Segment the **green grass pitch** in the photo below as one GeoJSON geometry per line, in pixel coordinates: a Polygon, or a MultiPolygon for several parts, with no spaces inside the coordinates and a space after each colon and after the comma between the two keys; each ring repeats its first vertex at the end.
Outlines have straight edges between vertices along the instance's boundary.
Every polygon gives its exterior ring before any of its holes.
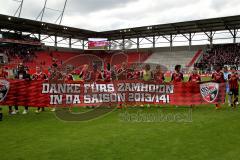
{"type": "MultiPolygon", "coordinates": [[[[223,160],[230,159],[237,160],[240,156],[240,122],[240,113],[239,108],[234,110],[226,105],[220,110],[216,110],[213,105],[200,106],[192,110],[192,122],[125,122],[120,120],[120,115],[127,110],[116,110],[104,117],[86,122],[64,122],[57,119],[54,114],[48,110],[39,114],[34,113],[33,108],[28,115],[17,115],[11,116],[7,114],[7,107],[3,108],[4,119],[0,124],[0,160],[82,160],[86,159],[101,160],[130,160],[134,159],[139,160],[191,160],[223,160]]],[[[150,108],[139,108],[129,109],[130,112],[152,113],[163,110],[168,107],[152,107],[150,108]]],[[[170,107],[173,112],[177,112],[186,107],[170,107]]],[[[79,111],[86,111],[89,109],[82,109],[79,111]]]]}

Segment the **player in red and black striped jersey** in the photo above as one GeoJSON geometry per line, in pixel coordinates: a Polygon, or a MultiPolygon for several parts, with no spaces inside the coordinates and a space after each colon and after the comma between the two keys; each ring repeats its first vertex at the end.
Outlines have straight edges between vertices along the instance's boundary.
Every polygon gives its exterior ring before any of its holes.
{"type": "Polygon", "coordinates": [[[32,76],[32,80],[47,80],[47,75],[41,71],[41,68],[37,66],[36,69],[36,74],[35,72],[32,76]]]}
{"type": "Polygon", "coordinates": [[[183,82],[184,78],[182,73],[180,72],[181,68],[181,65],[176,65],[175,68],[175,73],[172,74],[171,82],[175,83],[179,82],[183,82]]]}
{"type": "MultiPolygon", "coordinates": [[[[222,71],[221,72],[221,67],[219,66],[216,67],[216,72],[212,74],[212,78],[213,82],[220,83],[225,83],[224,75],[222,71]]],[[[220,109],[221,108],[220,104],[216,104],[216,109],[220,109]]]]}
{"type": "MultiPolygon", "coordinates": [[[[40,80],[38,81],[43,80],[47,80],[47,75],[41,71],[41,68],[37,66],[36,69],[36,74],[35,72],[32,76],[32,80],[40,80]]],[[[44,107],[38,107],[36,111],[34,112],[38,113],[42,111],[44,111],[44,107]]]]}
{"type": "Polygon", "coordinates": [[[192,73],[189,78],[189,82],[192,82],[196,83],[201,82],[201,77],[198,73],[197,69],[195,68],[194,68],[192,73]]]}
{"type": "Polygon", "coordinates": [[[135,69],[131,68],[127,70],[127,79],[129,80],[133,80],[134,78],[134,70],[135,69]]]}
{"type": "Polygon", "coordinates": [[[160,83],[164,83],[165,79],[164,74],[161,70],[161,66],[159,64],[158,66],[157,64],[156,69],[153,74],[154,80],[155,82],[160,83]]]}
{"type": "Polygon", "coordinates": [[[52,64],[49,74],[49,81],[52,82],[58,81],[63,79],[63,75],[62,74],[59,70],[58,66],[55,62],[54,64],[52,64]]]}
{"type": "Polygon", "coordinates": [[[64,78],[64,82],[69,83],[67,82],[71,82],[75,79],[74,78],[71,72],[72,71],[71,66],[66,66],[66,72],[64,78]]]}
{"type": "Polygon", "coordinates": [[[212,74],[212,80],[217,83],[224,83],[225,81],[223,72],[221,72],[221,67],[217,67],[216,72],[212,74]]]}
{"type": "Polygon", "coordinates": [[[73,75],[70,73],[66,75],[64,81],[66,82],[70,82],[74,80],[73,75]]]}
{"type": "Polygon", "coordinates": [[[102,81],[103,79],[102,72],[100,71],[99,70],[97,65],[93,65],[93,69],[90,73],[90,80],[91,82],[102,81]]]}
{"type": "MultiPolygon", "coordinates": [[[[116,77],[117,75],[117,80],[127,80],[127,79],[129,75],[128,73],[129,73],[128,69],[127,68],[127,63],[123,62],[120,69],[117,70],[117,74],[116,77]]],[[[122,108],[122,104],[119,104],[117,108],[120,109],[122,108]]]]}
{"type": "Polygon", "coordinates": [[[121,68],[117,70],[117,79],[120,80],[126,80],[128,75],[127,64],[124,62],[123,61],[121,68]]]}
{"type": "Polygon", "coordinates": [[[106,69],[103,71],[102,76],[102,77],[105,82],[109,82],[112,80],[112,76],[111,73],[112,75],[111,68],[110,64],[108,64],[106,69]]]}
{"type": "Polygon", "coordinates": [[[135,68],[134,71],[133,78],[137,80],[139,80],[141,77],[141,71],[139,69],[135,68]]]}
{"type": "Polygon", "coordinates": [[[90,81],[90,73],[89,69],[88,71],[89,67],[86,63],[86,65],[84,65],[83,69],[81,71],[79,77],[82,79],[80,80],[86,81],[90,81]]]}
{"type": "Polygon", "coordinates": [[[235,108],[238,102],[239,88],[239,82],[240,78],[237,72],[236,71],[235,67],[232,68],[232,72],[233,73],[229,74],[228,78],[229,88],[229,95],[232,95],[230,96],[231,100],[231,104],[232,102],[231,106],[235,108]]]}

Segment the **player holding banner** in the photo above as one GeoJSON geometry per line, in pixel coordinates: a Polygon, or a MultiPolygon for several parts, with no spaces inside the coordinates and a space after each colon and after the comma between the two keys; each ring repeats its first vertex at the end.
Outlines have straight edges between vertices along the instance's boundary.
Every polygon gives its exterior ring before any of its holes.
{"type": "Polygon", "coordinates": [[[128,73],[127,64],[128,63],[123,62],[120,69],[117,70],[117,80],[127,80],[128,73]]]}
{"type": "Polygon", "coordinates": [[[111,73],[111,65],[109,64],[108,63],[106,68],[103,72],[102,77],[105,83],[106,82],[111,82],[112,79],[111,76],[112,78],[111,73]]]}
{"type": "MultiPolygon", "coordinates": [[[[127,64],[126,62],[123,62],[120,69],[117,70],[117,76],[116,74],[117,80],[127,80],[128,76],[127,78],[128,75],[127,64]]],[[[122,104],[118,104],[117,108],[119,109],[123,108],[122,104]]]]}
{"type": "MultiPolygon", "coordinates": [[[[141,73],[141,79],[146,82],[152,81],[154,78],[153,72],[151,70],[151,66],[148,64],[147,63],[144,67],[143,71],[141,73]]],[[[149,103],[148,105],[147,103],[147,107],[150,107],[149,103]]]]}
{"type": "Polygon", "coordinates": [[[181,73],[181,65],[176,65],[175,68],[175,73],[172,74],[171,82],[176,83],[185,81],[184,80],[183,73],[181,73]]]}
{"type": "MultiPolygon", "coordinates": [[[[200,83],[201,81],[201,77],[198,73],[197,69],[195,68],[194,68],[191,75],[190,76],[188,82],[195,83],[200,83]]],[[[191,105],[191,107],[195,107],[195,105],[191,105]]]]}
{"type": "Polygon", "coordinates": [[[91,77],[90,76],[89,66],[86,64],[85,64],[82,69],[80,73],[79,78],[81,78],[82,81],[89,81],[91,77]]]}
{"type": "Polygon", "coordinates": [[[192,72],[192,73],[189,78],[189,82],[192,82],[197,83],[201,82],[201,77],[198,73],[197,69],[195,67],[192,72]]]}
{"type": "Polygon", "coordinates": [[[158,65],[157,64],[156,69],[153,75],[154,79],[155,82],[158,83],[164,83],[165,79],[164,74],[161,69],[161,67],[162,66],[158,65]]]}
{"type": "Polygon", "coordinates": [[[66,83],[71,82],[75,79],[74,78],[71,72],[72,68],[71,70],[71,66],[66,66],[66,73],[64,75],[64,82],[66,83]]]}
{"type": "MultiPolygon", "coordinates": [[[[182,72],[181,74],[181,65],[176,65],[175,67],[175,71],[172,75],[171,80],[172,83],[176,83],[183,82],[184,81],[184,77],[182,72]]],[[[177,105],[176,107],[178,107],[177,105]]]]}
{"type": "Polygon", "coordinates": [[[151,70],[151,66],[148,64],[146,64],[144,68],[144,69],[141,74],[142,74],[141,77],[143,81],[147,82],[153,80],[154,76],[152,71],[151,70]]]}
{"type": "MultiPolygon", "coordinates": [[[[20,63],[18,66],[18,68],[17,72],[15,76],[15,79],[22,80],[27,80],[27,81],[31,80],[31,77],[29,73],[28,72],[28,68],[27,68],[22,64],[24,63],[20,63]]],[[[19,113],[19,109],[17,105],[16,105],[14,109],[12,111],[12,106],[9,106],[9,113],[14,115],[15,114],[19,113]]],[[[22,114],[24,114],[24,115],[28,113],[28,108],[30,107],[26,106],[25,105],[24,110],[22,114]]],[[[23,87],[25,87],[24,85],[23,87]]]]}
{"type": "MultiPolygon", "coordinates": [[[[212,80],[217,83],[225,83],[224,76],[223,72],[221,72],[221,67],[219,66],[216,67],[216,72],[212,74],[212,80]]],[[[216,104],[216,109],[220,109],[221,108],[220,104],[216,104]]]]}
{"type": "MultiPolygon", "coordinates": [[[[33,80],[38,81],[36,80],[40,81],[43,80],[41,81],[46,80],[47,80],[47,75],[46,74],[42,72],[41,68],[37,66],[36,69],[36,73],[33,74],[32,79],[33,80]]],[[[38,113],[42,111],[44,111],[44,107],[38,107],[36,111],[34,112],[38,113]]]]}
{"type": "Polygon", "coordinates": [[[93,70],[91,71],[90,72],[89,76],[90,82],[94,82],[103,81],[103,75],[99,69],[98,68],[97,64],[94,64],[93,66],[93,70]]]}
{"type": "MultiPolygon", "coordinates": [[[[48,77],[49,83],[57,83],[62,80],[64,79],[62,78],[64,78],[62,74],[59,70],[57,63],[53,63],[49,71],[49,79],[48,77]]],[[[54,107],[50,110],[53,112],[55,112],[56,108],[54,107]]]]}

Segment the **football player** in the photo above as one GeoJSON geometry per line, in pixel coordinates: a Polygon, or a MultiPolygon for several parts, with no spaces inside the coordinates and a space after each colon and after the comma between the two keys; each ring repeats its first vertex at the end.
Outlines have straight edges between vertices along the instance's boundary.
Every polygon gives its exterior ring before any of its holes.
{"type": "MultiPolygon", "coordinates": [[[[24,63],[20,63],[18,66],[18,69],[16,75],[15,74],[15,79],[24,80],[31,80],[31,77],[29,73],[28,75],[28,68],[27,68],[22,64],[24,63]]],[[[9,106],[9,112],[12,114],[17,114],[19,112],[18,107],[18,105],[17,107],[16,105],[14,110],[12,110],[12,106],[9,106]]],[[[27,114],[28,112],[28,106],[26,106],[25,105],[24,110],[22,114],[27,114]]]]}
{"type": "MultiPolygon", "coordinates": [[[[57,63],[53,63],[50,70],[49,75],[49,82],[51,83],[55,83],[60,81],[58,80],[63,80],[63,75],[62,74],[59,70],[57,63]]],[[[51,110],[52,112],[56,112],[54,111],[56,110],[54,106],[51,110]]]]}
{"type": "MultiPolygon", "coordinates": [[[[222,67],[218,66],[216,68],[216,72],[212,74],[212,78],[213,82],[220,83],[225,83],[223,71],[222,73],[221,68],[222,67]]],[[[221,108],[220,104],[216,104],[216,109],[220,109],[221,108]]]]}
{"type": "MultiPolygon", "coordinates": [[[[4,79],[4,80],[7,79],[8,76],[8,72],[6,72],[4,66],[0,65],[0,79],[4,79]]],[[[3,114],[2,114],[2,108],[0,107],[0,121],[2,121],[2,118],[3,118],[3,114]]],[[[1,98],[4,98],[1,96],[1,98]]],[[[1,95],[3,95],[1,94],[1,95]]]]}
{"type": "Polygon", "coordinates": [[[112,78],[111,73],[111,67],[109,63],[106,68],[103,72],[103,73],[102,77],[105,82],[110,82],[112,80],[111,76],[112,78]]]}
{"type": "MultiPolygon", "coordinates": [[[[148,64],[147,63],[144,67],[144,68],[141,74],[141,79],[146,82],[152,81],[154,77],[153,74],[153,72],[151,70],[151,66],[148,64]]],[[[147,107],[150,107],[149,103],[148,105],[147,103],[147,107]]],[[[142,108],[142,105],[141,106],[142,108]]]]}
{"type": "Polygon", "coordinates": [[[232,72],[229,76],[229,81],[228,79],[229,87],[229,95],[232,95],[230,96],[231,98],[231,107],[235,108],[238,102],[239,88],[239,81],[240,79],[235,67],[232,67],[232,72]]]}
{"type": "Polygon", "coordinates": [[[117,79],[120,80],[127,80],[128,71],[127,70],[127,63],[123,62],[120,69],[117,70],[117,79]]]}
{"type": "Polygon", "coordinates": [[[181,65],[176,65],[175,67],[175,71],[172,75],[171,80],[171,82],[176,83],[185,81],[184,80],[183,73],[181,73],[181,65]]]}
{"type": "Polygon", "coordinates": [[[141,76],[142,80],[148,82],[146,81],[150,81],[153,80],[154,76],[153,77],[153,72],[151,70],[151,66],[148,64],[146,64],[141,74],[143,74],[141,76]]]}
{"type": "Polygon", "coordinates": [[[89,68],[90,67],[86,64],[85,64],[82,69],[79,76],[81,79],[81,80],[85,81],[89,81],[90,79],[90,71],[88,70],[89,68]]]}
{"type": "MultiPolygon", "coordinates": [[[[230,73],[231,74],[228,70],[228,68],[226,65],[223,69],[224,78],[225,82],[228,82],[229,78],[230,73]]],[[[226,83],[226,95],[229,95],[228,96],[228,105],[231,106],[232,102],[231,101],[232,97],[230,96],[233,96],[229,94],[230,90],[229,92],[229,83],[226,83]]],[[[225,104],[227,101],[227,96],[226,96],[225,100],[225,104]]]]}
{"type": "MultiPolygon", "coordinates": [[[[194,83],[198,83],[201,82],[201,77],[198,73],[198,72],[196,68],[194,68],[191,75],[190,76],[188,82],[194,83]]],[[[195,107],[195,105],[191,105],[191,107],[195,107]]]]}
{"type": "MultiPolygon", "coordinates": [[[[184,80],[183,73],[181,73],[181,65],[176,65],[175,67],[175,71],[172,75],[171,80],[172,83],[177,83],[185,81],[184,80]]],[[[178,107],[177,105],[176,107],[178,107]]]]}
{"type": "Polygon", "coordinates": [[[102,81],[103,80],[103,76],[102,72],[100,72],[97,65],[95,63],[93,66],[93,69],[90,73],[90,80],[91,82],[102,81]]]}
{"type": "Polygon", "coordinates": [[[164,74],[161,69],[161,66],[159,65],[157,65],[153,76],[154,76],[154,78],[155,82],[160,83],[164,83],[165,79],[164,74]]]}
{"type": "Polygon", "coordinates": [[[32,80],[47,80],[47,75],[46,74],[42,72],[41,68],[37,66],[36,68],[36,72],[32,75],[32,80]]]}
{"type": "Polygon", "coordinates": [[[63,75],[62,74],[59,70],[58,66],[55,62],[54,64],[52,64],[49,74],[49,81],[52,82],[56,81],[61,80],[63,79],[63,75]]]}
{"type": "MultiPolygon", "coordinates": [[[[47,75],[46,74],[42,72],[41,68],[37,66],[36,69],[36,74],[35,72],[32,76],[32,80],[39,81],[47,80],[47,75]]],[[[42,111],[44,111],[44,107],[38,107],[36,111],[34,112],[38,113],[42,111]]]]}
{"type": "Polygon", "coordinates": [[[201,82],[201,77],[198,73],[197,69],[195,67],[192,72],[192,73],[189,78],[189,82],[193,82],[197,83],[201,82]]]}
{"type": "Polygon", "coordinates": [[[68,66],[66,68],[66,74],[64,80],[66,82],[70,82],[74,80],[74,78],[71,72],[71,68],[72,67],[68,66]]]}

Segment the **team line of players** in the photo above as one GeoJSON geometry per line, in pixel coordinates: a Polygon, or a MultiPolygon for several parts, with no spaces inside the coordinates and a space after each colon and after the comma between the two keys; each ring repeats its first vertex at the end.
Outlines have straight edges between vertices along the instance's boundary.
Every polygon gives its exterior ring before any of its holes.
{"type": "MultiPolygon", "coordinates": [[[[117,68],[116,66],[111,67],[109,66],[106,67],[106,70],[102,71],[98,69],[97,65],[93,65],[91,70],[88,65],[84,65],[80,72],[79,77],[82,81],[86,82],[90,82],[101,81],[109,82],[113,80],[134,80],[153,81],[159,83],[164,83],[166,80],[164,74],[161,69],[161,65],[157,65],[155,69],[151,71],[151,66],[148,64],[145,65],[141,71],[134,66],[129,69],[127,63],[122,63],[121,67],[117,68]]],[[[40,67],[36,67],[36,72],[32,76],[28,74],[28,70],[25,69],[23,64],[19,64],[17,72],[15,76],[16,79],[47,80],[53,81],[56,80],[63,80],[66,82],[74,81],[74,77],[71,73],[71,69],[68,67],[66,67],[66,73],[60,72],[57,64],[52,65],[48,75],[42,72],[40,67]]],[[[231,103],[231,106],[235,108],[238,103],[239,87],[239,83],[238,83],[240,79],[238,74],[235,68],[231,68],[231,72],[226,77],[225,73],[226,69],[225,67],[223,72],[221,67],[216,67],[216,71],[212,75],[212,81],[219,83],[226,83],[228,87],[227,86],[227,91],[229,95],[229,103],[231,103]]],[[[175,71],[171,77],[171,82],[176,83],[184,81],[184,76],[181,70],[181,65],[175,65],[175,71]]],[[[196,69],[193,69],[188,81],[198,83],[202,81],[201,76],[196,69]]],[[[0,72],[0,79],[7,79],[8,73],[4,69],[4,67],[1,67],[0,72]]],[[[16,111],[19,111],[17,105],[13,111],[11,105],[9,108],[9,112],[15,114],[16,111]]],[[[26,106],[24,112],[25,115],[28,111],[28,106],[26,106]]],[[[222,108],[218,103],[216,106],[217,109],[222,108]]],[[[38,108],[38,112],[43,108],[38,108]]]]}

